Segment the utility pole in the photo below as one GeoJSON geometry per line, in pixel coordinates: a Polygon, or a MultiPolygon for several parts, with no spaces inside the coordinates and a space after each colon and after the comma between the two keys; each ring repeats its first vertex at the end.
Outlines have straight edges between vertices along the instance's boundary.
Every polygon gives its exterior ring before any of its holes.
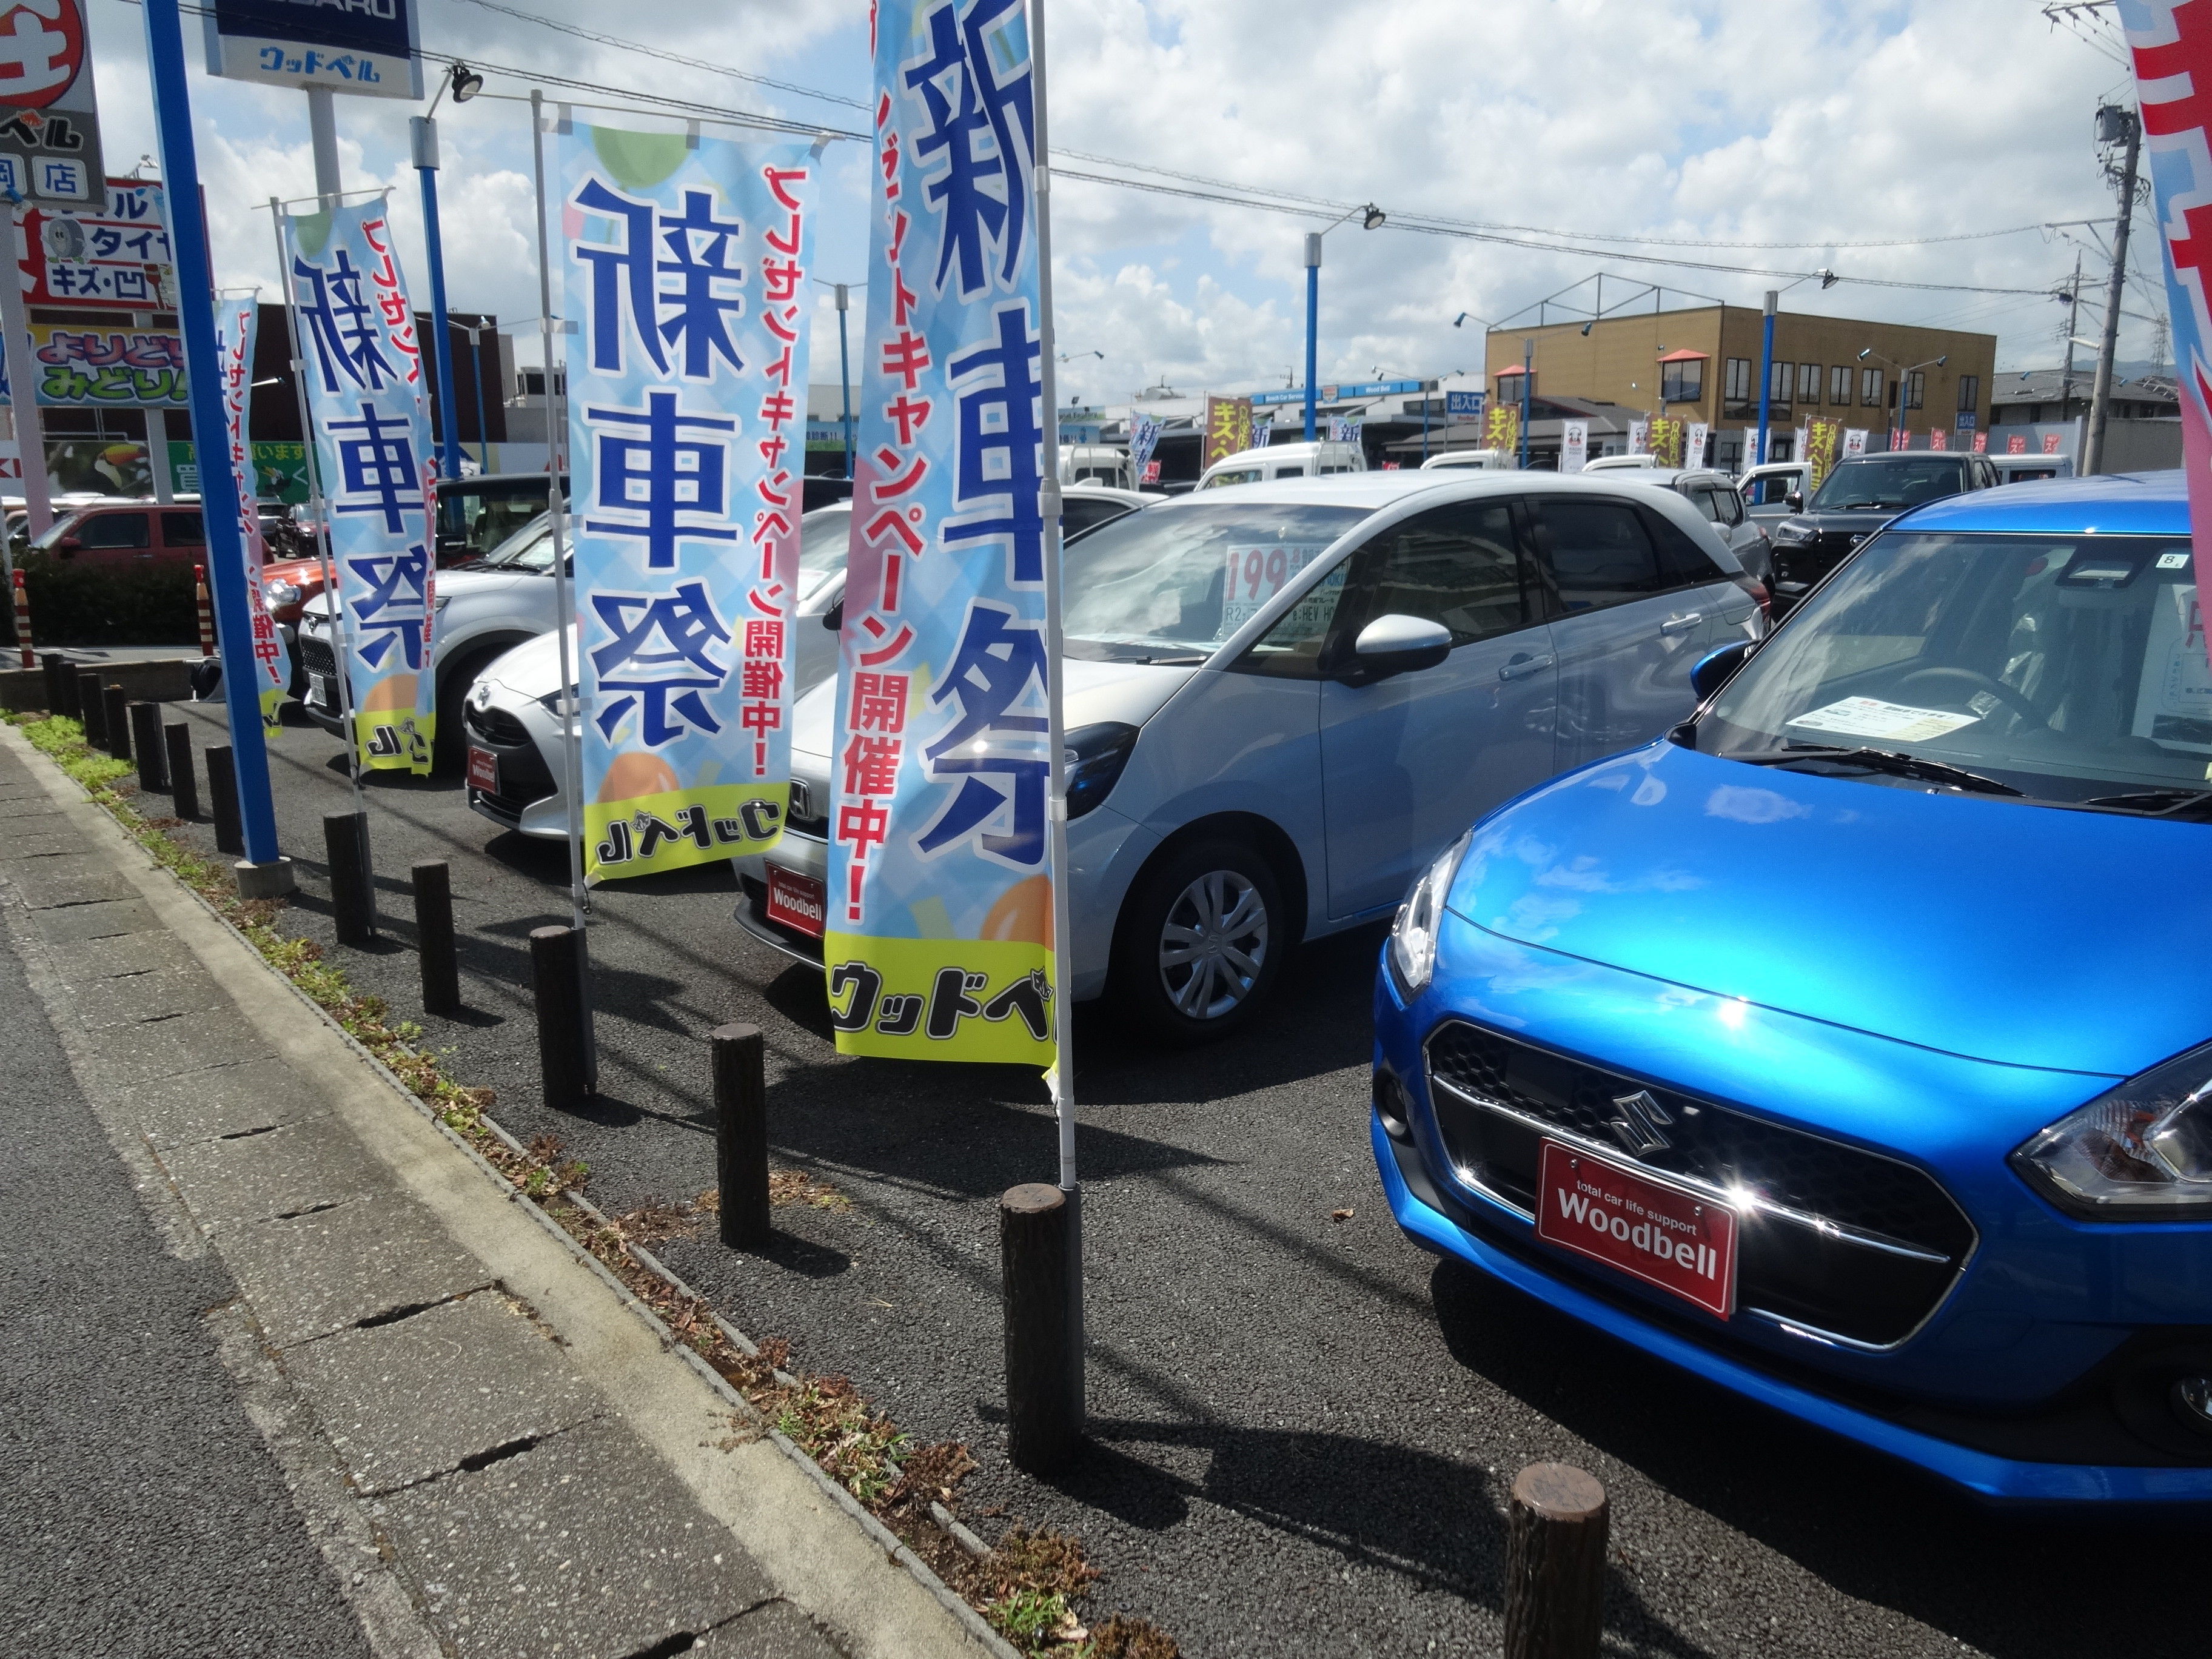
{"type": "MultiPolygon", "coordinates": [[[[2062,396],[2060,418],[2062,424],[2070,417],[2069,412],[2074,383],[2075,337],[2078,332],[2078,313],[2082,271],[2082,258],[2077,248],[2076,266],[2069,292],[2069,314],[2066,332],[2066,349],[2062,377],[2062,396]]],[[[2074,460],[2076,476],[2083,471],[2081,445],[2077,442],[2074,460]]]]}
{"type": "Polygon", "coordinates": [[[2114,250],[2081,471],[2087,476],[2101,472],[2118,325],[2125,275],[2129,237],[2137,182],[2142,122],[2136,112],[2121,106],[2106,105],[2098,110],[2098,136],[2101,143],[2124,142],[2124,149],[2119,181],[2120,207],[2115,228],[2114,250]]]}

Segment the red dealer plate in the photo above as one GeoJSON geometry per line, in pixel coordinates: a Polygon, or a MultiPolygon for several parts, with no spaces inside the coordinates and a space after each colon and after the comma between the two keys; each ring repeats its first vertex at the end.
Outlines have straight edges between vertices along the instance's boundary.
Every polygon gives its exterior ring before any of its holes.
{"type": "Polygon", "coordinates": [[[466,776],[470,786],[494,794],[500,792],[498,759],[495,752],[471,745],[467,753],[466,776]]]}
{"type": "Polygon", "coordinates": [[[1736,1215],[1727,1206],[1561,1143],[1545,1139],[1541,1146],[1536,1231],[1539,1238],[1623,1272],[1726,1318],[1733,1312],[1736,1260],[1736,1215]]]}
{"type": "Polygon", "coordinates": [[[826,905],[825,884],[820,880],[771,863],[768,866],[768,920],[818,939],[823,935],[826,905]]]}

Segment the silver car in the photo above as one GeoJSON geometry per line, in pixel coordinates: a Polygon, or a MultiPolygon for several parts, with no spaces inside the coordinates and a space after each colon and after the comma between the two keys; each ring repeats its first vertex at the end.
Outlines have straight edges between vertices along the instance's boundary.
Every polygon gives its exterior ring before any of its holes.
{"type": "MultiPolygon", "coordinates": [[[[1567,768],[1648,741],[1691,711],[1690,667],[1711,649],[1764,631],[1753,587],[1708,520],[1681,496],[1628,478],[1441,471],[1370,472],[1234,486],[1180,497],[1097,528],[1067,549],[1064,605],[1073,998],[1113,991],[1155,1030],[1185,1040],[1230,1030],[1265,999],[1291,945],[1389,915],[1424,866],[1483,812],[1567,768]]],[[[828,678],[799,701],[793,720],[793,801],[783,841],[768,854],[739,859],[741,926],[794,958],[818,963],[830,815],[836,680],[828,678]]]]}
{"type": "Polygon", "coordinates": [[[1616,479],[1667,489],[1683,497],[1707,518],[1747,573],[1765,586],[1770,585],[1771,548],[1768,526],[1753,519],[1734,481],[1726,473],[1708,470],[1654,468],[1617,474],[1616,479]]]}

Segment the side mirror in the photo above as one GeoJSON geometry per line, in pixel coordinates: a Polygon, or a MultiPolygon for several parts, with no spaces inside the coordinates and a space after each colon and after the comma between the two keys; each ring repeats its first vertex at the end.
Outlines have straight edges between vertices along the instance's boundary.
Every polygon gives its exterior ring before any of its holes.
{"type": "Polygon", "coordinates": [[[1374,619],[1363,629],[1353,645],[1354,666],[1363,680],[1370,682],[1400,673],[1427,669],[1447,660],[1452,647],[1450,631],[1436,621],[1394,613],[1374,619]]]}
{"type": "Polygon", "coordinates": [[[1795,513],[1802,513],[1804,507],[1804,496],[1802,491],[1794,489],[1788,492],[1786,497],[1786,504],[1790,510],[1795,513]]]}
{"type": "Polygon", "coordinates": [[[72,535],[61,538],[56,544],[57,550],[64,555],[73,555],[82,550],[82,544],[79,538],[72,535]]]}
{"type": "Polygon", "coordinates": [[[1693,665],[1690,673],[1691,686],[1699,703],[1706,702],[1729,681],[1752,653],[1753,641],[1740,641],[1710,653],[1693,665]]]}
{"type": "Polygon", "coordinates": [[[822,623],[825,629],[834,632],[841,630],[843,618],[844,602],[842,595],[837,602],[823,614],[822,623]]]}

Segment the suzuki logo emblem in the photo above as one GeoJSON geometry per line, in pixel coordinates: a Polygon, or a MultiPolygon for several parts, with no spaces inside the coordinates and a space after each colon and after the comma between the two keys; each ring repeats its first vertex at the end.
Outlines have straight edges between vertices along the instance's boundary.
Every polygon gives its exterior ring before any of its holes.
{"type": "Polygon", "coordinates": [[[1631,1153],[1639,1158],[1668,1148],[1672,1143],[1658,1127],[1674,1122],[1672,1116],[1647,1090],[1641,1090],[1613,1099],[1618,1115],[1608,1122],[1616,1137],[1631,1153]]]}

